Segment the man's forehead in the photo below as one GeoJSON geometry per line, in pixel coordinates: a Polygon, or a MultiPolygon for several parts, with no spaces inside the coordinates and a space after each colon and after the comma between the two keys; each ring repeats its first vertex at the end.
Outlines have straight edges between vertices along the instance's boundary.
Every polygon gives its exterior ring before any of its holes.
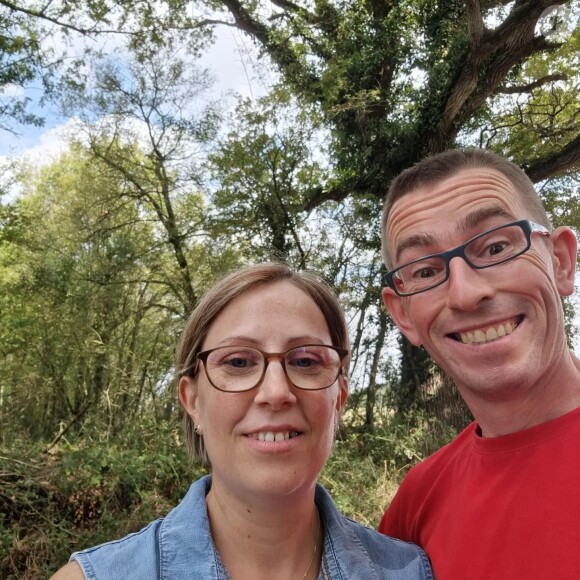
{"type": "Polygon", "coordinates": [[[487,220],[499,217],[509,221],[523,217],[522,213],[524,209],[521,196],[507,177],[497,171],[483,168],[464,170],[449,178],[435,183],[424,185],[404,195],[393,204],[387,220],[387,231],[390,258],[396,260],[404,249],[417,246],[432,247],[438,244],[438,231],[451,232],[459,234],[471,232],[487,220]]]}
{"type": "Polygon", "coordinates": [[[435,211],[437,207],[449,202],[458,197],[470,202],[475,203],[485,198],[496,198],[500,203],[507,197],[511,203],[521,200],[521,195],[509,179],[503,174],[495,170],[486,168],[471,168],[462,170],[444,179],[423,184],[405,193],[394,202],[389,213],[388,225],[397,218],[399,213],[404,214],[420,205],[420,210],[435,211]]]}
{"type": "MultiPolygon", "coordinates": [[[[476,233],[478,228],[483,228],[482,224],[489,220],[500,218],[506,222],[514,221],[518,218],[503,206],[491,205],[493,206],[482,207],[466,214],[453,224],[449,224],[450,226],[447,231],[459,236],[470,237],[476,233]]],[[[419,247],[432,248],[437,246],[444,245],[444,240],[440,234],[426,231],[418,231],[404,236],[397,240],[393,249],[395,262],[399,259],[401,255],[406,249],[419,247]]]]}

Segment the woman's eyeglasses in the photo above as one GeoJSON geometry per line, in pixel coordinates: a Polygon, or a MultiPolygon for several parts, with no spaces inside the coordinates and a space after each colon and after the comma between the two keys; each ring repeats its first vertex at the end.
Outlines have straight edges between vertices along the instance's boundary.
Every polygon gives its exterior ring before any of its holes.
{"type": "Polygon", "coordinates": [[[223,346],[198,353],[197,358],[203,363],[207,377],[212,386],[219,390],[227,392],[241,392],[250,390],[258,386],[264,378],[270,360],[278,359],[288,380],[297,388],[305,390],[320,390],[330,387],[343,372],[343,362],[348,354],[347,350],[332,346],[314,344],[296,347],[280,353],[269,353],[245,346],[223,346]]]}

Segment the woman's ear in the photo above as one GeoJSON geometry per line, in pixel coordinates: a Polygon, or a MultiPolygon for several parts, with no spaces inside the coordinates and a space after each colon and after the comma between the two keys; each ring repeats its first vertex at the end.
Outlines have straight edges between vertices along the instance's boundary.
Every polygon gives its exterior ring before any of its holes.
{"type": "Polygon", "coordinates": [[[339,392],[337,398],[336,405],[336,409],[339,415],[340,414],[348,398],[349,394],[348,388],[349,382],[348,376],[344,375],[340,376],[338,380],[339,384],[339,392]]]}
{"type": "Polygon", "coordinates": [[[555,282],[557,288],[560,296],[570,296],[574,291],[574,285],[576,269],[577,251],[577,241],[574,233],[569,227],[559,227],[552,232],[550,237],[552,244],[553,263],[555,282]]]}
{"type": "Polygon", "coordinates": [[[408,313],[408,299],[404,299],[397,295],[391,287],[385,287],[382,291],[382,295],[383,301],[394,322],[407,339],[415,346],[420,346],[422,342],[408,313]]]}
{"type": "Polygon", "coordinates": [[[188,376],[184,376],[180,378],[178,386],[179,399],[181,404],[188,415],[192,418],[194,425],[200,425],[200,420],[199,411],[197,403],[197,385],[194,378],[188,376]]]}

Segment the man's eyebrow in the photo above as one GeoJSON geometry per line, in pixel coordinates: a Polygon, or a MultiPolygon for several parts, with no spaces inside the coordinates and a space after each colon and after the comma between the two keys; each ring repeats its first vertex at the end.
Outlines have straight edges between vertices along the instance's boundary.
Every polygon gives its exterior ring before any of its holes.
{"type": "Polygon", "coordinates": [[[501,206],[493,206],[489,207],[481,208],[472,212],[460,219],[457,230],[461,232],[468,232],[472,230],[488,219],[499,217],[505,218],[506,220],[513,221],[516,219],[514,215],[501,206]]]}
{"type": "MultiPolygon", "coordinates": [[[[474,229],[486,220],[497,217],[502,217],[509,221],[515,220],[515,216],[503,207],[499,206],[490,206],[492,207],[481,208],[469,213],[460,219],[459,223],[456,229],[460,232],[467,232],[474,229]]],[[[430,234],[421,232],[410,236],[402,240],[396,249],[395,264],[399,261],[401,255],[406,249],[413,248],[431,248],[437,244],[436,238],[430,234]]]]}
{"type": "Polygon", "coordinates": [[[403,239],[398,245],[396,249],[395,262],[396,264],[399,260],[400,256],[407,248],[433,247],[436,243],[435,237],[427,233],[419,233],[403,239]]]}

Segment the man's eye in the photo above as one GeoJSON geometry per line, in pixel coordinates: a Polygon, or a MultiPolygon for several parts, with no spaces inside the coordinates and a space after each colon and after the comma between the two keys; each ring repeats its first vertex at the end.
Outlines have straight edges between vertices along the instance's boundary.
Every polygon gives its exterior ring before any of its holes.
{"type": "Polygon", "coordinates": [[[424,263],[415,264],[408,268],[408,272],[405,272],[405,275],[409,275],[411,280],[424,279],[431,278],[439,275],[442,270],[444,266],[434,264],[424,263]]]}
{"type": "Polygon", "coordinates": [[[424,278],[429,278],[435,276],[436,274],[433,268],[422,268],[417,272],[415,273],[415,277],[424,278]]]}
{"type": "Polygon", "coordinates": [[[505,242],[497,242],[487,246],[486,249],[485,253],[491,256],[493,256],[502,253],[508,244],[505,242]]]}

